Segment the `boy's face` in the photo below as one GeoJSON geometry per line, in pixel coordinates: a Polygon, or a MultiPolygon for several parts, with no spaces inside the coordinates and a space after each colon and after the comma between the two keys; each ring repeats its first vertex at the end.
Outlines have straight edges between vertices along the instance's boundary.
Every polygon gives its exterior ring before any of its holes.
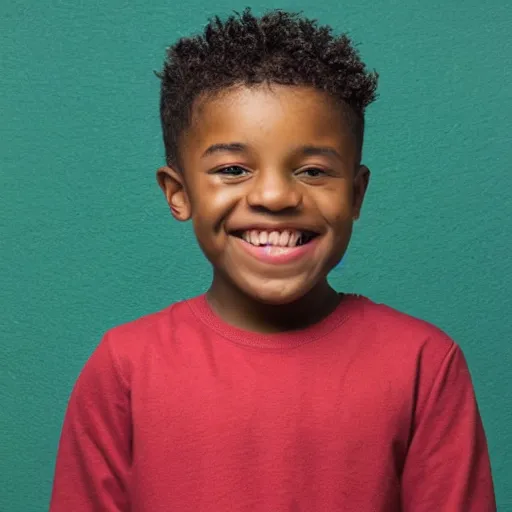
{"type": "Polygon", "coordinates": [[[325,286],[327,274],[343,256],[351,236],[353,221],[358,217],[369,178],[369,170],[359,165],[357,146],[354,136],[342,112],[326,95],[311,88],[273,85],[231,89],[196,105],[189,129],[184,133],[180,146],[182,172],[167,167],[159,170],[158,177],[174,216],[179,220],[192,219],[198,242],[214,268],[214,280],[221,281],[223,287],[245,295],[257,301],[270,304],[287,304],[299,299],[315,288],[325,286]]]}

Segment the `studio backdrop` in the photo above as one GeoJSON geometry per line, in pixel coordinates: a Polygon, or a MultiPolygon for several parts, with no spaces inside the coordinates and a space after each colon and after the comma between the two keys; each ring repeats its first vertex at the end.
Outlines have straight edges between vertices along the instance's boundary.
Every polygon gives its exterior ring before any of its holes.
{"type": "MultiPolygon", "coordinates": [[[[47,510],[57,446],[65,408],[78,373],[107,329],[206,290],[211,270],[194,241],[191,225],[173,221],[155,179],[155,171],[164,161],[158,114],[159,81],[153,73],[161,67],[166,47],[179,37],[201,29],[211,15],[242,11],[248,3],[231,0],[143,1],[3,0],[0,13],[0,512],[40,512],[47,510]]],[[[364,161],[373,172],[367,200],[344,262],[330,277],[339,290],[357,292],[437,324],[459,343],[468,359],[489,442],[499,510],[512,512],[512,268],[510,254],[512,247],[512,147],[510,125],[512,117],[512,10],[508,0],[415,0],[407,2],[392,0],[256,1],[251,6],[257,14],[273,7],[300,11],[352,36],[368,66],[380,72],[379,100],[368,109],[364,161]]]]}

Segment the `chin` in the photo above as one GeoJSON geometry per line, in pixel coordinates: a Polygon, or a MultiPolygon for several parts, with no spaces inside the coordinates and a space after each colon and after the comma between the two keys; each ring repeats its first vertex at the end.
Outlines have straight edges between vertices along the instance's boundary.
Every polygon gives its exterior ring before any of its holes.
{"type": "Polygon", "coordinates": [[[254,300],[263,304],[273,305],[277,306],[290,304],[301,299],[303,297],[309,292],[312,287],[295,285],[286,283],[267,282],[267,283],[256,286],[244,287],[243,291],[254,300]]]}

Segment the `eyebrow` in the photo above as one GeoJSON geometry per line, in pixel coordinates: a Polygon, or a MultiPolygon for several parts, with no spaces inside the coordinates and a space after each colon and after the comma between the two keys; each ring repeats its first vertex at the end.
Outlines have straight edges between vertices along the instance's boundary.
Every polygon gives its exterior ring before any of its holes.
{"type": "Polygon", "coordinates": [[[247,151],[247,145],[242,143],[234,142],[232,143],[220,143],[214,144],[208,147],[204,153],[203,152],[202,158],[206,157],[218,152],[231,152],[242,153],[247,151]]]}
{"type": "MultiPolygon", "coordinates": [[[[202,158],[209,156],[218,152],[226,152],[243,153],[248,151],[248,147],[246,144],[238,142],[231,143],[220,143],[214,144],[208,147],[203,154],[202,158]]],[[[341,161],[343,160],[340,154],[333,147],[325,146],[306,145],[298,148],[298,152],[305,156],[312,156],[325,155],[332,156],[341,161]]]]}
{"type": "Polygon", "coordinates": [[[313,156],[324,155],[333,156],[339,160],[343,160],[341,156],[338,151],[331,147],[327,146],[321,146],[307,145],[300,148],[300,152],[305,156],[313,156]]]}

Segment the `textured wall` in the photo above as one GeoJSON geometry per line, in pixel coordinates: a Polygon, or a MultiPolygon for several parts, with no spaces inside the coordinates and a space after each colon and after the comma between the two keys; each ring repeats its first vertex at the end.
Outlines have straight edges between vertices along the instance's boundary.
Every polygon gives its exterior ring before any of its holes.
{"type": "MultiPolygon", "coordinates": [[[[204,290],[211,274],[193,239],[190,226],[173,223],[155,182],[154,171],[163,161],[158,120],[158,82],[151,71],[160,67],[166,44],[200,26],[208,15],[242,9],[247,3],[221,0],[210,7],[200,0],[171,1],[10,1],[0,6],[0,303],[0,512],[40,512],[47,508],[57,443],[66,402],[78,372],[106,329],[204,290]]],[[[438,324],[457,340],[468,357],[489,440],[500,511],[512,511],[511,301],[512,271],[509,255],[512,230],[511,212],[511,44],[512,10],[507,0],[380,1],[358,0],[313,2],[284,0],[279,3],[255,3],[258,13],[265,7],[298,8],[353,35],[368,63],[381,72],[380,101],[369,111],[366,162],[374,172],[367,203],[343,267],[333,273],[332,280],[340,289],[357,291],[438,324]]]]}

